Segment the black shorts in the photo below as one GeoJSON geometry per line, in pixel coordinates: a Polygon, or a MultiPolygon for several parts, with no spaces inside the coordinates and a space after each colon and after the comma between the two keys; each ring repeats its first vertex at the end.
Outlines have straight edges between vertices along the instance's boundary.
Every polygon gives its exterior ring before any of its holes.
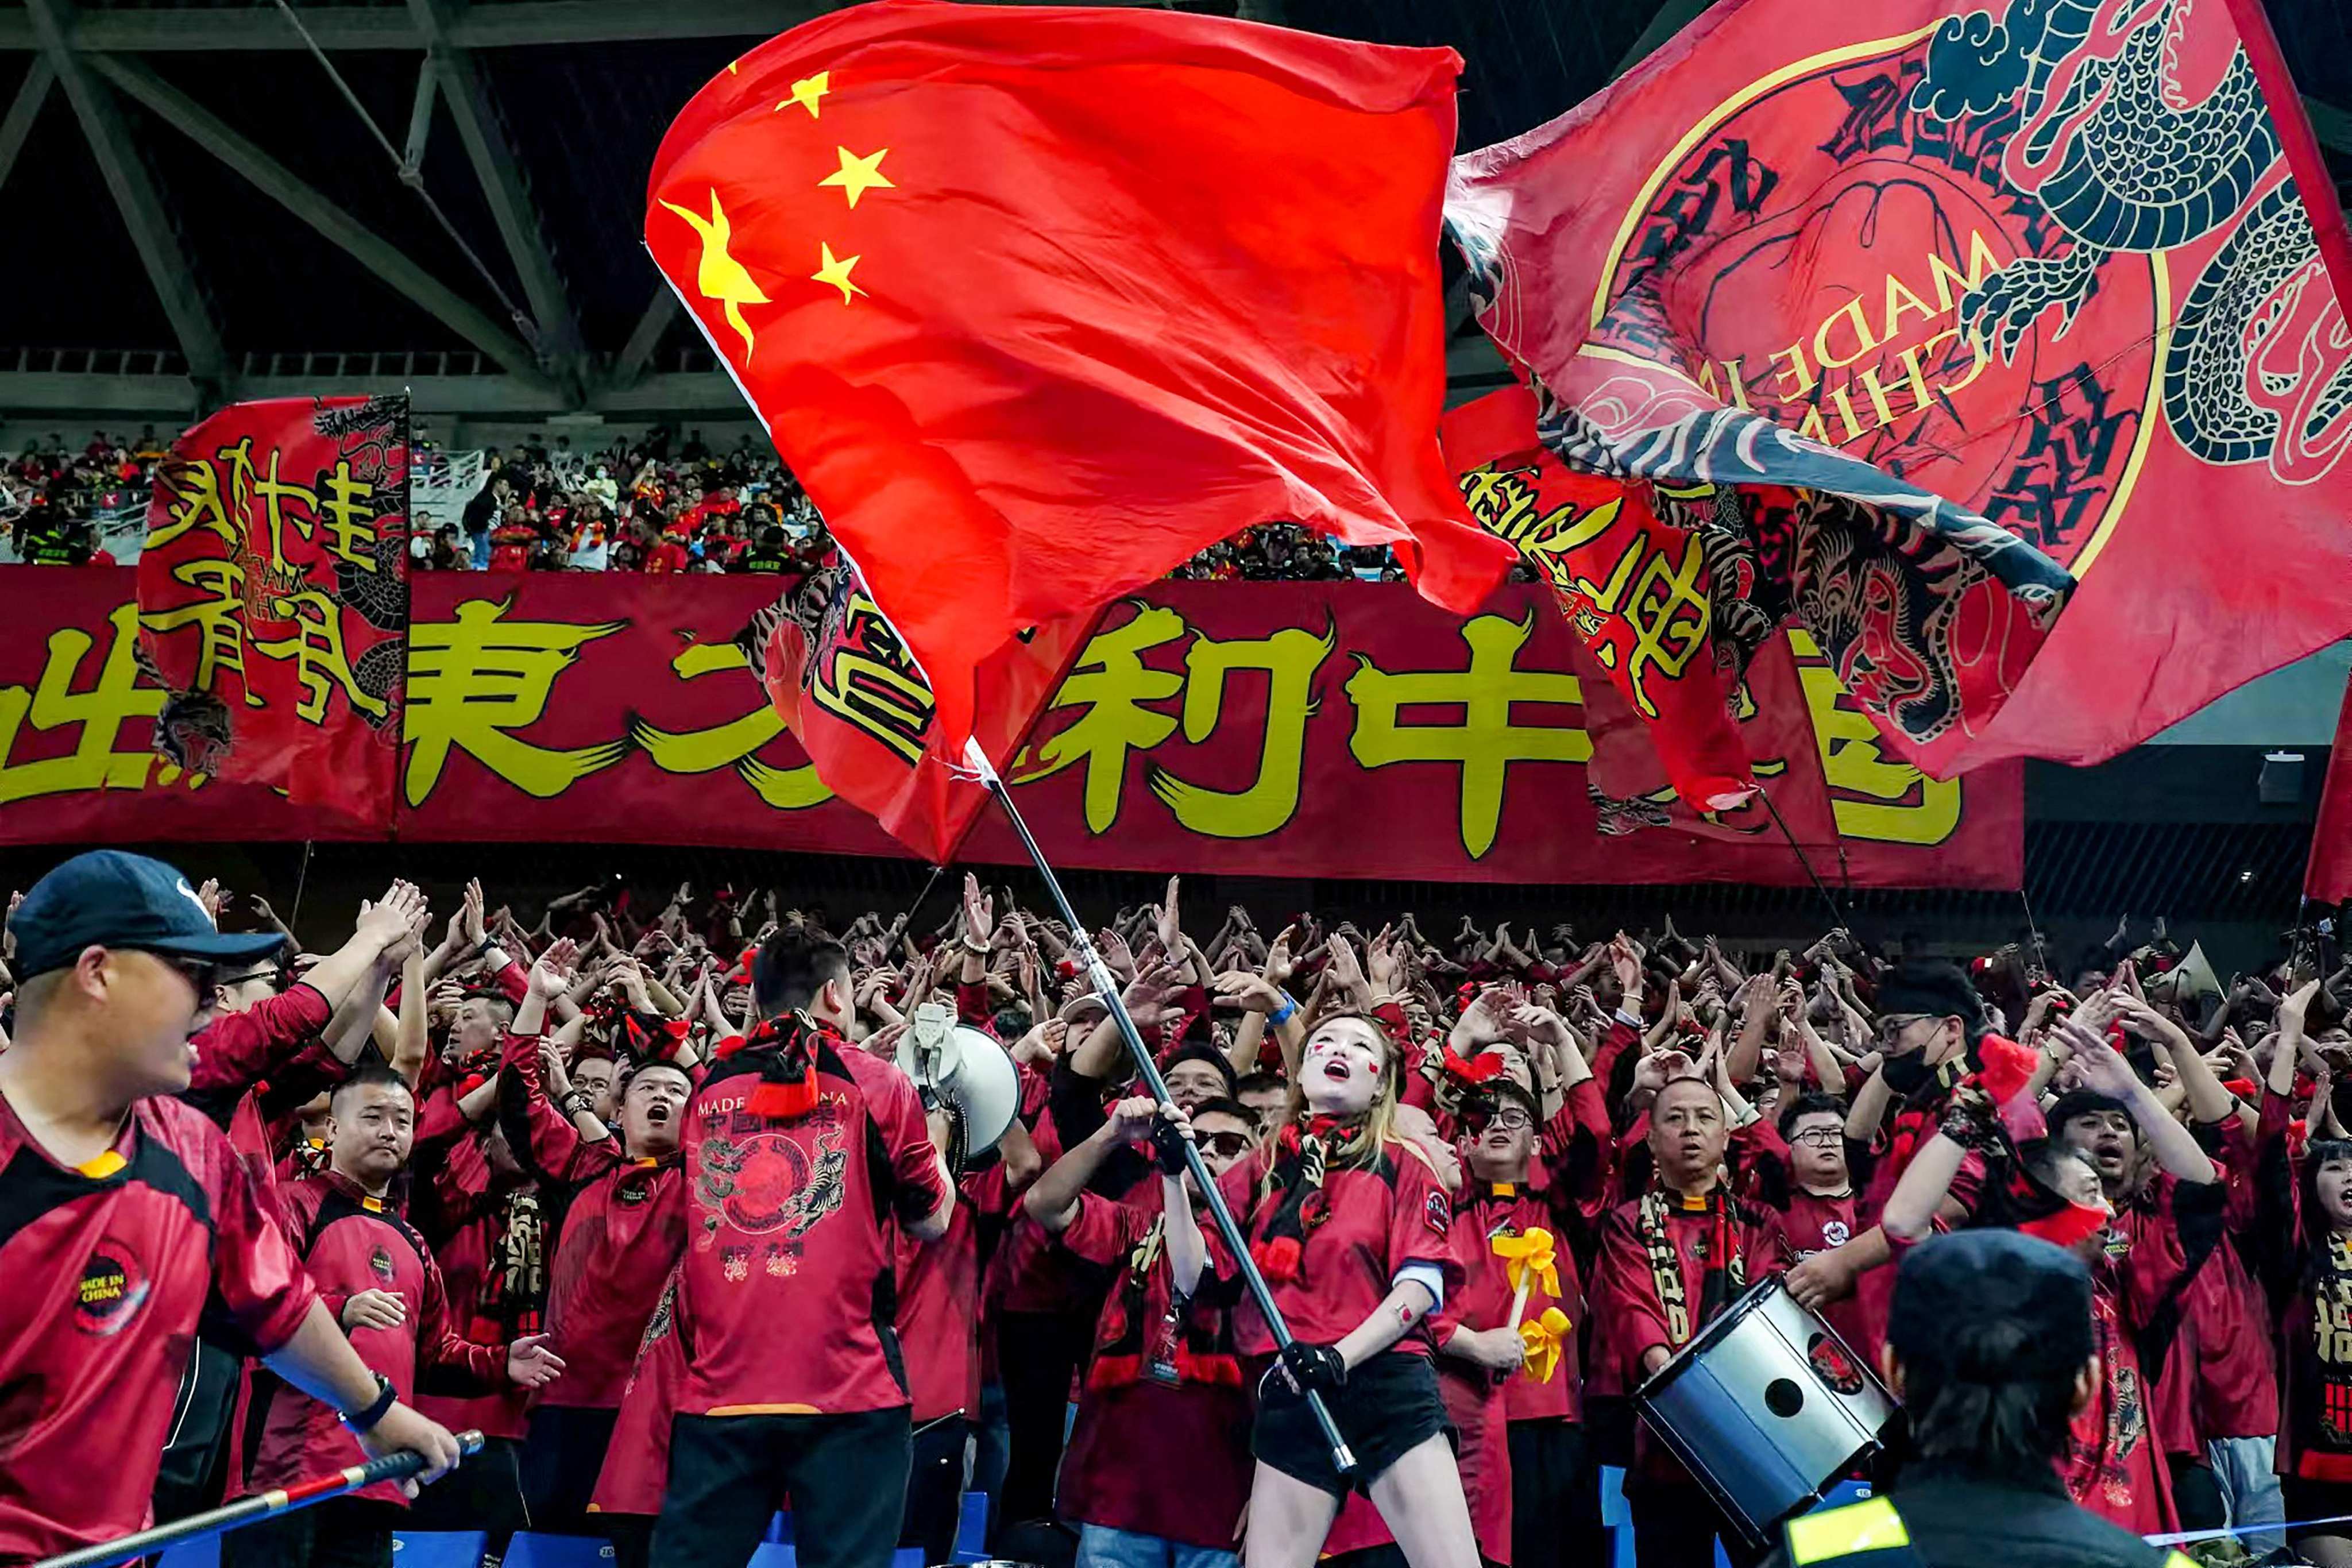
{"type": "MultiPolygon", "coordinates": [[[[2352,1514],[2352,1483],[2314,1479],[2293,1475],[2280,1477],[2285,1517],[2288,1521],[2335,1519],[2352,1514]]],[[[2290,1542],[2310,1537],[2352,1537],[2352,1523],[2325,1525],[2315,1530],[2289,1531],[2290,1542]]]]}
{"type": "Polygon", "coordinates": [[[1252,1446],[1253,1456],[1271,1468],[1341,1499],[1351,1489],[1363,1490],[1400,1458],[1434,1435],[1454,1436],[1428,1356],[1389,1350],[1350,1372],[1344,1386],[1326,1402],[1356,1461],[1356,1468],[1343,1476],[1335,1467],[1332,1453],[1303,1395],[1291,1394],[1277,1375],[1262,1381],[1252,1446]]]}

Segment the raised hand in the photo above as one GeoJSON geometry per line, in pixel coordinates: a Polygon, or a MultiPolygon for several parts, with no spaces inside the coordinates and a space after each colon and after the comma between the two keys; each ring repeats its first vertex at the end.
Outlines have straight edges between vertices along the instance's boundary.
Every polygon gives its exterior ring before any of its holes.
{"type": "Polygon", "coordinates": [[[983,893],[975,875],[967,872],[963,884],[962,906],[965,926],[963,940],[973,950],[985,951],[994,934],[996,924],[995,904],[992,898],[983,893]]]}
{"type": "Polygon", "coordinates": [[[528,984],[530,991],[550,1002],[568,992],[572,982],[578,945],[569,938],[552,942],[534,963],[529,973],[528,984]]]}
{"type": "Polygon", "coordinates": [[[1235,971],[1215,976],[1212,984],[1213,996],[1218,1005],[1237,1007],[1245,1012],[1270,1015],[1281,1006],[1281,993],[1277,987],[1260,975],[1245,971],[1235,971]]]}
{"type": "Polygon", "coordinates": [[[1156,934],[1163,950],[1171,954],[1181,952],[1182,938],[1179,908],[1180,877],[1172,876],[1169,879],[1164,904],[1160,907],[1155,924],[1156,934]]]}

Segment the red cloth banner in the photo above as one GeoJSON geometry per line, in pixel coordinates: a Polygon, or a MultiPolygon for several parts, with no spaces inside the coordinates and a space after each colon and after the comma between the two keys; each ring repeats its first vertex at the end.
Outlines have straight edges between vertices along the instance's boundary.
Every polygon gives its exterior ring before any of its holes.
{"type": "Polygon", "coordinates": [[[2332,748],[2304,889],[2305,898],[2332,902],[2352,901],[2352,678],[2347,678],[2347,689],[2332,748]]]}
{"type": "MultiPolygon", "coordinates": [[[[961,748],[948,751],[929,688],[896,630],[883,616],[853,567],[823,570],[791,586],[739,639],[778,712],[832,792],[867,813],[918,858],[940,865],[950,862],[990,795],[964,769],[961,748]]],[[[1009,641],[990,656],[978,673],[974,736],[992,759],[1008,757],[1026,737],[1096,617],[1067,618],[1009,641]]]]}
{"type": "Polygon", "coordinates": [[[2044,0],[1725,0],[1606,91],[1525,137],[1458,158],[1447,205],[1492,336],[1549,394],[1539,427],[1565,459],[1613,474],[1739,485],[1762,612],[1798,617],[1905,753],[1941,774],[2027,754],[2085,763],[2114,755],[2221,693],[2352,631],[2352,598],[2313,587],[2340,582],[2347,539],[2341,493],[2352,463],[2352,349],[2343,220],[2255,0],[2192,5],[2044,0]]]}
{"type": "Polygon", "coordinates": [[[793,29],[736,59],[687,103],[651,169],[645,236],[652,256],[761,418],[935,690],[942,745],[960,751],[987,658],[1029,628],[1090,613],[1248,525],[1295,520],[1360,544],[1392,544],[1425,594],[1467,614],[1502,575],[1509,553],[1465,517],[1434,442],[1444,387],[1444,325],[1437,246],[1459,58],[1449,50],[1389,48],[1170,10],[898,3],[848,7],[793,29]]]}
{"type": "Polygon", "coordinates": [[[390,828],[406,662],[408,416],[405,397],[318,397],[246,403],[225,408],[182,435],[159,470],[137,574],[140,651],[171,694],[155,726],[156,747],[174,771],[275,790],[299,808],[377,832],[390,828]]]}
{"type": "MultiPolygon", "coordinates": [[[[1539,584],[1507,587],[1467,622],[1428,605],[1402,584],[1170,583],[1112,607],[1056,689],[1030,743],[1004,768],[1045,851],[1063,867],[1269,875],[1579,883],[1724,881],[1801,886],[1804,873],[1769,824],[1698,824],[1671,797],[1642,729],[1539,584]]],[[[904,854],[867,813],[833,797],[733,640],[777,592],[773,578],[429,573],[415,579],[396,836],[404,840],[693,844],[828,853],[904,854]]],[[[131,569],[0,568],[0,594],[27,611],[0,624],[0,843],[379,837],[261,788],[173,773],[148,748],[163,693],[139,672],[131,569]]],[[[1826,880],[1866,885],[2015,889],[2022,865],[2022,764],[1934,782],[1895,757],[1811,647],[1776,638],[1750,668],[1744,747],[1826,880]]],[[[983,811],[962,848],[964,859],[1009,865],[1023,858],[1009,827],[983,811]]]]}
{"type": "Polygon", "coordinates": [[[1617,689],[1648,727],[1659,758],[1679,797],[1701,813],[1736,809],[1757,787],[1731,719],[1727,686],[1737,687],[1729,646],[1715,642],[1706,552],[1698,533],[1663,523],[1648,503],[1647,486],[1569,471],[1537,440],[1535,396],[1512,387],[1448,412],[1440,437],[1474,517],[1511,544],[1556,589],[1561,608],[1617,689]]]}

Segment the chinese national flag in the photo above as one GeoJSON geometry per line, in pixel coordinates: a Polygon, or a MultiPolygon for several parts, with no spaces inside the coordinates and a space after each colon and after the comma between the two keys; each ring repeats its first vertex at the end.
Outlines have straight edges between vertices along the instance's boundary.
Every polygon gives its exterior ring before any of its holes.
{"type": "Polygon", "coordinates": [[[389,832],[394,808],[407,645],[408,405],[405,396],[288,398],[232,405],[181,435],[157,474],[137,576],[141,657],[169,693],[155,725],[155,749],[186,773],[266,785],[355,831],[389,832]]]}
{"type": "Polygon", "coordinates": [[[1445,378],[1437,241],[1458,58],[1449,51],[1379,47],[1207,16],[1150,11],[902,3],[859,5],[795,28],[738,59],[693,98],[668,132],[651,171],[647,245],[929,679],[950,755],[971,728],[979,672],[1017,633],[1093,610],[1247,525],[1296,520],[1359,544],[1392,544],[1427,597],[1466,614],[1498,581],[1511,552],[1466,517],[1435,442],[1445,378]]]}
{"type": "MultiPolygon", "coordinates": [[[[937,866],[950,862],[989,795],[961,765],[961,749],[942,739],[929,687],[852,566],[814,573],[758,616],[738,640],[751,668],[829,790],[869,815],[913,854],[937,866]]],[[[1098,613],[1088,612],[1017,635],[992,654],[977,671],[975,737],[991,757],[1010,757],[1020,746],[1090,634],[1098,613]]]]}
{"type": "Polygon", "coordinates": [[[2330,902],[2352,901],[2352,679],[2348,680],[2333,745],[2307,868],[2305,897],[2330,902]]]}

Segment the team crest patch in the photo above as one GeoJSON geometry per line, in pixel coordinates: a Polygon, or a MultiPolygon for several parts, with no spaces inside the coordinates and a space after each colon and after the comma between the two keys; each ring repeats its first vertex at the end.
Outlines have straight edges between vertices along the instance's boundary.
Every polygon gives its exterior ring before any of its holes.
{"type": "Polygon", "coordinates": [[[1825,1247],[1833,1247],[1844,1246],[1850,1240],[1850,1228],[1843,1220],[1831,1220],[1824,1223],[1822,1229],[1822,1237],[1825,1247]]]}
{"type": "Polygon", "coordinates": [[[1864,1377],[1860,1368],[1840,1342],[1826,1333],[1815,1332],[1808,1341],[1807,1360],[1824,1384],[1839,1394],[1850,1396],[1861,1393],[1864,1385],[1864,1377]]]}
{"type": "Polygon", "coordinates": [[[1442,1191],[1432,1191],[1427,1196],[1424,1212],[1427,1224],[1432,1231],[1442,1236],[1448,1234],[1451,1217],[1451,1205],[1442,1191]]]}
{"type": "Polygon", "coordinates": [[[394,1261],[386,1249],[380,1247],[373,1249],[370,1258],[370,1269],[374,1276],[389,1285],[394,1279],[394,1261]]]}
{"type": "Polygon", "coordinates": [[[103,1237],[91,1253],[78,1281],[73,1310],[76,1327],[85,1332],[102,1337],[113,1336],[137,1319],[150,1294],[150,1279],[136,1255],[116,1237],[103,1237]]]}

